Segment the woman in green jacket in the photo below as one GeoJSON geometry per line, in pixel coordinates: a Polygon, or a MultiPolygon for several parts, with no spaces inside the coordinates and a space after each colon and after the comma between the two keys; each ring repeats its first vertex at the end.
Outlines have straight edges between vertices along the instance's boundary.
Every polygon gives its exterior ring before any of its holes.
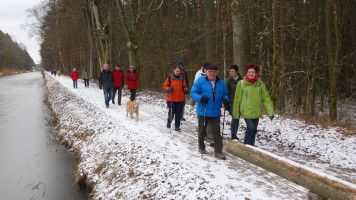
{"type": "Polygon", "coordinates": [[[233,119],[239,119],[244,118],[247,127],[245,133],[244,144],[248,144],[254,146],[258,126],[259,118],[262,118],[262,104],[263,104],[271,120],[274,118],[274,111],[273,104],[271,100],[265,85],[263,81],[259,79],[258,74],[258,66],[255,64],[249,64],[246,70],[247,72],[243,80],[237,84],[235,94],[233,108],[233,119]]]}

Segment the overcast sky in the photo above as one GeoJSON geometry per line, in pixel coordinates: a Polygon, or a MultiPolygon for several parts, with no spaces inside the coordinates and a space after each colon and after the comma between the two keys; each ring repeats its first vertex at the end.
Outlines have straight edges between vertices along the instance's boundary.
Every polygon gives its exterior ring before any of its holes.
{"type": "Polygon", "coordinates": [[[31,8],[43,0],[0,0],[0,30],[5,33],[7,33],[11,36],[13,40],[19,43],[23,43],[26,47],[28,52],[33,59],[36,64],[40,63],[41,59],[39,53],[39,45],[35,38],[30,38],[27,29],[25,31],[22,26],[29,23],[35,19],[28,16],[30,14],[26,10],[31,8]]]}

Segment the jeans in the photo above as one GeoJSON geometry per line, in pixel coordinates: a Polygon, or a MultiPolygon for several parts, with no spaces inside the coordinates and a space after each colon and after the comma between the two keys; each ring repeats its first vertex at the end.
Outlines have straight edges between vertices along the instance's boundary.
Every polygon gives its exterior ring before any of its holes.
{"type": "Polygon", "coordinates": [[[73,87],[76,88],[77,88],[77,80],[73,80],[73,87]]]}
{"type": "Polygon", "coordinates": [[[113,93],[112,100],[114,103],[116,92],[117,90],[118,93],[118,105],[121,105],[122,89],[122,87],[114,87],[113,89],[113,93]]]}
{"type": "Polygon", "coordinates": [[[131,97],[130,95],[130,100],[133,101],[135,100],[136,89],[130,89],[131,97]]]}
{"type": "Polygon", "coordinates": [[[89,79],[84,79],[85,87],[89,87],[89,79]]]}
{"type": "Polygon", "coordinates": [[[106,106],[108,104],[109,104],[110,101],[112,97],[113,92],[113,88],[103,88],[104,95],[105,101],[106,106]]]}
{"type": "Polygon", "coordinates": [[[257,119],[245,119],[246,126],[247,126],[245,134],[244,143],[245,144],[253,145],[254,146],[256,134],[257,134],[257,130],[259,119],[260,118],[255,118],[257,119]]]}
{"type": "Polygon", "coordinates": [[[184,102],[175,102],[167,101],[167,107],[169,108],[168,117],[168,123],[171,123],[175,115],[175,127],[179,128],[180,126],[181,117],[184,104],[184,102]],[[171,109],[171,105],[172,103],[172,107],[171,109]]]}
{"type": "Polygon", "coordinates": [[[232,117],[231,126],[231,138],[234,134],[236,136],[238,131],[239,121],[239,119],[233,119],[232,117]]]}
{"type": "Polygon", "coordinates": [[[198,135],[198,139],[199,149],[205,150],[204,137],[205,139],[206,133],[206,128],[209,123],[212,129],[212,132],[214,144],[214,152],[217,153],[222,153],[222,146],[223,148],[222,138],[220,134],[220,117],[209,117],[199,116],[198,114],[198,124],[199,128],[198,135]]]}

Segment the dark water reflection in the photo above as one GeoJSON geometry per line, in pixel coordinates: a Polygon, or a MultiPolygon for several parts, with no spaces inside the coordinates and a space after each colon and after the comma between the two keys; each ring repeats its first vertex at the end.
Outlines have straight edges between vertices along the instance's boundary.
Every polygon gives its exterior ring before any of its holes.
{"type": "Polygon", "coordinates": [[[0,199],[48,199],[52,200],[75,199],[88,199],[88,193],[74,184],[72,176],[75,163],[75,159],[73,154],[68,152],[64,146],[59,144],[55,135],[57,130],[47,122],[50,118],[50,112],[47,106],[42,102],[45,98],[44,81],[40,72],[28,73],[4,77],[0,77],[0,199]]]}

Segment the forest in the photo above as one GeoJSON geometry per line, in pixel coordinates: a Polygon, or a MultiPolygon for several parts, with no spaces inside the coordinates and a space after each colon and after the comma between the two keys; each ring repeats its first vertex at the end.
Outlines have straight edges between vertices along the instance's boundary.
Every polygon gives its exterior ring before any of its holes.
{"type": "Polygon", "coordinates": [[[65,74],[70,73],[75,66],[80,73],[84,67],[89,69],[91,78],[97,79],[102,65],[107,62],[112,69],[118,63],[124,71],[132,64],[139,73],[139,83],[142,90],[162,91],[162,86],[167,76],[178,60],[184,61],[184,68],[188,74],[190,88],[195,74],[206,61],[211,62],[219,67],[219,77],[228,78],[228,69],[231,64],[237,64],[240,69],[240,74],[244,75],[247,64],[256,63],[260,68],[259,76],[266,84],[274,103],[277,113],[292,116],[301,116],[305,119],[320,117],[320,113],[325,113],[330,121],[338,120],[338,102],[349,99],[356,100],[356,31],[355,27],[356,13],[356,2],[348,0],[221,0],[88,0],[45,0],[27,11],[36,19],[30,26],[31,32],[40,40],[42,62],[45,70],[59,69],[65,74]]]}
{"type": "Polygon", "coordinates": [[[12,39],[10,35],[0,30],[0,71],[3,75],[21,71],[26,70],[31,70],[33,66],[35,68],[35,64],[33,60],[28,53],[24,44],[20,43],[18,43],[12,39]]]}

